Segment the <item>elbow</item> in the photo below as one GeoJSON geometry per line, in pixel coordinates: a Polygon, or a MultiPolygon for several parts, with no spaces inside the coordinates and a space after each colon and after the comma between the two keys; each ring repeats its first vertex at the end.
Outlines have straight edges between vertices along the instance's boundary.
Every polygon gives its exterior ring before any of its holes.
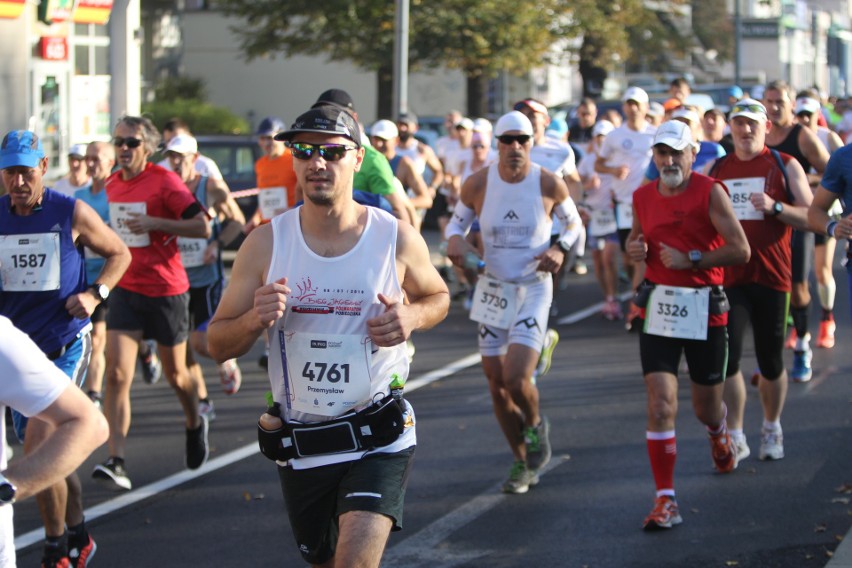
{"type": "Polygon", "coordinates": [[[740,263],[745,264],[750,260],[751,254],[751,249],[748,243],[746,241],[741,248],[740,253],[740,263]]]}

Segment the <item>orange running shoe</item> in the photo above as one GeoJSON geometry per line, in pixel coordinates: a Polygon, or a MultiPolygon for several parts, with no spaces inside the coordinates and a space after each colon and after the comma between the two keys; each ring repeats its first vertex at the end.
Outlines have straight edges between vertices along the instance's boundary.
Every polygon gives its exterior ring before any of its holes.
{"type": "Polygon", "coordinates": [[[729,473],[737,467],[737,448],[726,429],[723,433],[709,436],[710,441],[712,458],[715,469],[720,473],[729,473]]]}
{"type": "Polygon", "coordinates": [[[797,334],[795,328],[791,327],[790,332],[786,340],[784,345],[785,349],[794,349],[796,344],[797,338],[797,334]]]}
{"type": "Polygon", "coordinates": [[[682,518],[679,513],[678,505],[674,497],[668,496],[661,496],[656,498],[652,511],[645,519],[643,523],[643,530],[650,531],[673,528],[671,527],[682,523],[682,518]]]}
{"type": "Polygon", "coordinates": [[[834,347],[835,343],[836,322],[831,318],[830,320],[825,320],[820,322],[819,334],[815,345],[819,348],[824,348],[829,349],[834,347]]]}

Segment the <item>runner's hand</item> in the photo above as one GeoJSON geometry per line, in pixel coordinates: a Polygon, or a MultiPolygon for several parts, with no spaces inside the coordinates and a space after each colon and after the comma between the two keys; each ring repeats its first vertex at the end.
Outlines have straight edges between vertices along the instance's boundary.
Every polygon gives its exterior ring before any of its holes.
{"type": "Polygon", "coordinates": [[[285,277],[259,288],[255,291],[254,304],[254,311],[262,328],[270,328],[276,320],[282,317],[285,313],[288,296],[292,290],[286,285],[288,279],[285,277]]]}
{"type": "Polygon", "coordinates": [[[402,302],[391,300],[382,294],[378,294],[378,298],[386,309],[382,314],[367,321],[368,334],[375,345],[382,347],[391,347],[405,342],[408,338],[416,325],[415,316],[413,310],[402,302]]]}

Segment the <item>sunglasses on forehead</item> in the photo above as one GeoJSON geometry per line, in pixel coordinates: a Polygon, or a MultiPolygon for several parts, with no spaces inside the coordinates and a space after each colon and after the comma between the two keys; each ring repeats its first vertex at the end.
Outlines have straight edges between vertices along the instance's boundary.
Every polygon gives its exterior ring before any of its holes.
{"type": "Polygon", "coordinates": [[[112,142],[115,147],[120,148],[126,145],[130,149],[134,149],[139,147],[144,141],[134,137],[114,137],[112,142]]]}
{"type": "Polygon", "coordinates": [[[530,135],[523,134],[519,135],[511,135],[505,134],[497,137],[498,140],[501,144],[510,145],[515,142],[519,143],[520,145],[524,145],[531,139],[530,135]]]}
{"type": "Polygon", "coordinates": [[[745,104],[743,105],[734,105],[731,110],[731,115],[742,112],[748,112],[762,114],[766,115],[766,110],[763,105],[755,104],[745,104]]]}
{"type": "Polygon", "coordinates": [[[297,142],[289,142],[285,145],[289,147],[294,158],[301,160],[310,160],[317,151],[320,157],[327,161],[332,162],[342,159],[348,150],[357,150],[356,146],[333,144],[313,144],[297,142]]]}

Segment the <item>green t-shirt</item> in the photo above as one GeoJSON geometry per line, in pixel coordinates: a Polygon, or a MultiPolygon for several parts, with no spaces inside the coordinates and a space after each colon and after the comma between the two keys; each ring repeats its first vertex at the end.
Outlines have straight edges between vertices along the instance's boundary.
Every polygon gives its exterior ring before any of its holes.
{"type": "Polygon", "coordinates": [[[394,175],[387,159],[373,147],[364,145],[365,155],[360,170],[354,173],[354,189],[363,191],[369,193],[381,195],[387,195],[395,192],[393,181],[394,175]]]}

